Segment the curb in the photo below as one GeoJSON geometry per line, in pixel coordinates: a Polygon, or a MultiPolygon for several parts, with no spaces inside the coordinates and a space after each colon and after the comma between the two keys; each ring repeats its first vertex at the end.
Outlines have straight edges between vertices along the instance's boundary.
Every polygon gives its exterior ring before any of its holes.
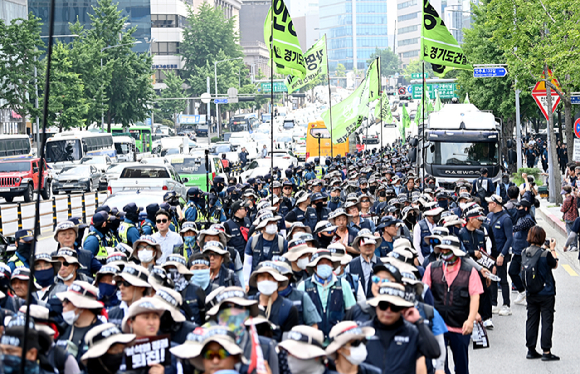
{"type": "Polygon", "coordinates": [[[544,211],[544,210],[540,208],[541,209],[536,209],[536,212],[539,212],[544,220],[545,221],[554,229],[559,232],[565,237],[567,237],[565,222],[561,221],[560,218],[559,218],[552,214],[544,211]]]}

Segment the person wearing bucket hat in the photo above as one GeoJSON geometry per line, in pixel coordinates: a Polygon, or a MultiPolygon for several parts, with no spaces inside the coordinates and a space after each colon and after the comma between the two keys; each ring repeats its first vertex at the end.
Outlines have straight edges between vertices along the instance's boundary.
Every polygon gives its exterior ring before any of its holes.
{"type": "Polygon", "coordinates": [[[267,319],[278,327],[274,332],[273,338],[280,343],[283,333],[291,330],[291,328],[297,325],[299,320],[298,311],[291,301],[278,295],[278,290],[287,288],[289,282],[287,277],[283,276],[278,269],[278,265],[271,261],[265,261],[253,272],[249,282],[249,286],[259,289],[255,297],[258,301],[258,307],[263,310],[267,319]]]}
{"type": "Polygon", "coordinates": [[[187,262],[183,256],[173,254],[167,257],[167,262],[161,266],[166,270],[168,278],[172,280],[174,284],[173,288],[178,292],[183,300],[181,304],[185,316],[188,321],[194,322],[198,325],[202,325],[205,321],[205,294],[204,290],[194,283],[190,282],[193,274],[187,267],[187,262]]]}
{"type": "Polygon", "coordinates": [[[119,305],[121,301],[118,299],[117,290],[118,292],[117,286],[114,280],[115,275],[120,272],[119,266],[111,265],[104,265],[95,276],[95,280],[93,285],[97,287],[99,291],[99,295],[98,300],[102,302],[107,310],[119,305]]]}
{"type": "Polygon", "coordinates": [[[84,337],[90,329],[104,323],[97,317],[102,314],[103,308],[103,304],[98,299],[98,289],[87,282],[80,281],[76,281],[64,292],[57,293],[56,296],[62,303],[63,308],[62,317],[68,326],[64,333],[58,337],[57,345],[67,347],[67,351],[79,361],[80,358],[84,352],[84,337]]]}
{"type": "Polygon", "coordinates": [[[202,249],[206,243],[217,241],[227,250],[229,258],[224,258],[224,264],[228,269],[233,271],[240,282],[243,282],[243,267],[242,260],[244,253],[239,253],[235,247],[231,245],[230,239],[234,239],[226,233],[226,226],[219,224],[213,224],[209,229],[199,231],[198,243],[202,249]]]}
{"type": "Polygon", "coordinates": [[[440,260],[429,264],[426,269],[422,281],[431,289],[435,301],[434,305],[445,321],[448,331],[445,335],[445,343],[450,346],[457,372],[465,373],[469,372],[468,354],[470,339],[479,306],[479,298],[483,291],[483,287],[477,270],[466,262],[464,258],[467,254],[460,249],[460,240],[453,236],[442,237],[441,243],[435,247],[441,252],[440,260]],[[450,293],[455,294],[453,304],[448,303],[450,293]]]}
{"type": "Polygon", "coordinates": [[[413,229],[413,245],[419,254],[420,262],[423,262],[424,258],[430,254],[431,249],[429,245],[425,242],[425,238],[430,235],[432,235],[432,231],[436,226],[439,220],[439,215],[443,212],[443,208],[438,207],[427,210],[423,214],[424,218],[417,222],[413,229]]]}
{"type": "Polygon", "coordinates": [[[259,263],[271,260],[273,256],[280,256],[288,251],[288,243],[284,237],[278,234],[278,227],[277,222],[282,218],[279,216],[275,216],[270,212],[265,212],[260,218],[260,223],[255,228],[261,232],[249,238],[245,251],[244,262],[244,280],[249,281],[251,273],[257,268],[259,263]]]}
{"type": "Polygon", "coordinates": [[[346,272],[355,275],[361,280],[362,290],[366,297],[370,297],[371,295],[370,289],[371,285],[370,279],[372,274],[372,269],[376,264],[380,263],[380,259],[375,254],[376,249],[378,248],[382,240],[381,238],[372,234],[369,230],[363,229],[358,234],[353,243],[353,247],[361,254],[357,258],[353,259],[347,267],[346,272]]]}
{"type": "Polygon", "coordinates": [[[362,217],[360,210],[360,206],[357,199],[357,202],[347,202],[344,206],[346,211],[351,217],[350,221],[349,226],[357,230],[366,229],[364,228],[371,230],[373,233],[375,230],[375,224],[371,219],[362,217]]]}
{"type": "Polygon", "coordinates": [[[309,262],[312,255],[316,250],[314,247],[309,246],[305,240],[299,239],[294,239],[289,242],[289,251],[282,256],[287,259],[291,262],[293,274],[294,279],[296,283],[308,277],[308,273],[306,272],[306,268],[309,262]]]}
{"type": "Polygon", "coordinates": [[[18,230],[15,234],[15,239],[16,253],[8,260],[7,264],[12,272],[17,267],[23,267],[29,268],[29,263],[31,252],[32,247],[32,242],[34,239],[34,235],[32,230],[18,230]]]}
{"type": "Polygon", "coordinates": [[[136,264],[128,263],[121,272],[114,276],[114,280],[120,292],[121,302],[119,306],[114,307],[109,310],[109,321],[114,323],[119,326],[128,308],[136,302],[147,295],[151,286],[148,282],[149,272],[146,268],[136,264]]]}
{"type": "Polygon", "coordinates": [[[161,302],[165,309],[165,311],[161,316],[160,320],[159,335],[170,335],[172,344],[183,344],[186,340],[189,333],[195,329],[198,325],[193,322],[186,320],[186,316],[184,316],[184,307],[183,300],[179,292],[169,288],[163,287],[158,287],[153,298],[161,302]]]}
{"type": "Polygon", "coordinates": [[[337,241],[344,245],[347,251],[348,252],[356,255],[358,252],[352,246],[353,241],[356,237],[358,231],[354,228],[349,225],[351,217],[344,209],[340,208],[334,211],[333,211],[329,218],[330,223],[337,227],[335,235],[335,241],[337,241]]]}
{"type": "Polygon", "coordinates": [[[36,252],[35,256],[34,265],[34,274],[36,281],[41,288],[42,289],[36,292],[40,300],[42,300],[44,295],[48,296],[48,291],[55,282],[55,278],[58,272],[57,270],[56,261],[52,259],[52,254],[45,252],[36,252]]]}
{"type": "Polygon", "coordinates": [[[313,275],[299,283],[297,287],[298,290],[307,292],[314,303],[318,312],[322,318],[322,322],[317,326],[324,334],[327,337],[330,330],[334,325],[344,319],[347,310],[354,306],[356,302],[353,291],[348,281],[343,278],[338,278],[332,271],[340,266],[340,259],[336,258],[328,249],[319,249],[312,255],[311,262],[308,264],[307,271],[313,275]]]}
{"type": "Polygon", "coordinates": [[[292,223],[297,222],[301,222],[305,225],[309,227],[313,231],[316,224],[317,220],[316,210],[311,207],[311,202],[310,195],[307,191],[299,191],[296,195],[296,204],[294,208],[285,216],[285,224],[286,228],[291,227],[292,223]]]}
{"type": "Polygon", "coordinates": [[[154,266],[157,260],[161,258],[162,254],[161,245],[157,243],[156,239],[151,236],[142,236],[134,242],[132,248],[131,258],[138,259],[141,266],[146,268],[150,268],[154,266]]]}
{"type": "Polygon", "coordinates": [[[328,204],[328,208],[332,211],[333,211],[339,208],[343,205],[343,203],[341,199],[341,192],[342,190],[340,186],[336,185],[330,189],[330,200],[328,204]]]}
{"type": "Polygon", "coordinates": [[[328,221],[322,220],[317,223],[313,235],[317,242],[317,248],[327,248],[331,244],[336,232],[337,227],[333,225],[328,221]]]}
{"type": "Polygon", "coordinates": [[[326,349],[327,355],[333,359],[333,363],[336,371],[341,374],[359,373],[372,374],[381,374],[381,369],[364,362],[368,353],[366,347],[367,338],[374,336],[376,331],[371,327],[359,327],[356,322],[350,321],[343,321],[336,325],[330,332],[329,337],[331,341],[330,345],[326,349]]]}
{"type": "Polygon", "coordinates": [[[334,272],[338,279],[346,279],[350,285],[352,289],[357,301],[362,301],[367,299],[365,295],[358,275],[346,272],[346,268],[348,264],[352,261],[352,256],[346,253],[346,249],[342,244],[338,243],[333,243],[327,248],[336,259],[340,261],[340,266],[337,267],[334,272]]]}
{"type": "Polygon", "coordinates": [[[138,240],[140,236],[138,226],[138,215],[142,208],[137,207],[137,205],[133,202],[128,204],[123,207],[123,211],[125,212],[125,216],[123,222],[120,223],[118,231],[120,240],[127,245],[132,246],[135,241],[138,240]]]}
{"type": "Polygon", "coordinates": [[[184,222],[181,226],[180,235],[184,244],[175,246],[172,253],[179,253],[187,259],[195,253],[199,253],[200,249],[198,244],[196,240],[198,233],[197,226],[195,222],[184,222]]]}
{"type": "Polygon", "coordinates": [[[384,257],[393,250],[393,245],[395,238],[399,236],[399,231],[398,224],[402,224],[402,221],[391,216],[383,216],[380,221],[378,226],[377,224],[377,231],[381,236],[381,241],[375,252],[378,257],[384,257]]]}
{"type": "Polygon", "coordinates": [[[226,265],[230,260],[230,252],[226,249],[224,247],[222,243],[218,241],[209,241],[204,244],[202,251],[202,253],[207,255],[210,260],[210,278],[212,283],[219,286],[241,286],[243,278],[243,274],[240,276],[236,275],[233,270],[229,269],[226,265]]]}
{"type": "Polygon", "coordinates": [[[294,327],[290,332],[285,335],[284,339],[277,347],[284,349],[288,354],[288,366],[292,374],[335,374],[336,372],[332,371],[325,367],[326,352],[323,345],[324,337],[323,332],[309,326],[300,325],[294,327]]]}
{"type": "Polygon", "coordinates": [[[248,362],[245,358],[242,349],[235,343],[235,339],[232,332],[220,326],[213,326],[205,330],[202,343],[194,348],[197,355],[189,360],[196,369],[207,374],[223,373],[227,374],[239,372],[235,369],[241,364],[245,366],[248,362]]]}
{"type": "Polygon", "coordinates": [[[123,334],[116,325],[110,323],[106,323],[90,329],[85,336],[85,343],[88,349],[81,358],[81,362],[85,365],[88,374],[116,373],[123,362],[124,350],[127,344],[135,340],[135,334],[123,334]]]}
{"type": "Polygon", "coordinates": [[[48,296],[43,297],[57,312],[60,311],[60,302],[57,302],[56,297],[57,293],[66,291],[68,287],[72,285],[75,281],[91,282],[91,278],[80,272],[81,266],[78,259],[78,253],[70,248],[61,248],[52,257],[58,270],[55,282],[46,292],[48,296]]]}
{"type": "Polygon", "coordinates": [[[91,277],[99,270],[102,265],[93,255],[91,252],[75,245],[78,233],[78,226],[70,221],[65,221],[57,224],[54,234],[54,238],[58,245],[57,249],[64,248],[71,248],[78,253],[78,261],[81,265],[79,272],[84,274],[89,277],[91,277]]]}
{"type": "Polygon", "coordinates": [[[316,210],[317,222],[320,221],[327,220],[331,210],[325,206],[326,195],[320,192],[316,192],[312,194],[311,199],[312,208],[316,210]]]}
{"type": "MultiPolygon", "coordinates": [[[[26,268],[23,267],[15,269],[10,280],[10,286],[14,293],[14,300],[17,310],[21,305],[26,303],[29,288],[30,270],[26,268]]],[[[31,300],[35,303],[39,303],[38,296],[36,292],[42,289],[35,281],[32,284],[33,288],[32,289],[33,299],[31,300]]]]}
{"type": "MultiPolygon", "coordinates": [[[[193,275],[190,281],[191,283],[196,285],[203,290],[205,295],[207,295],[217,288],[217,286],[211,282],[210,275],[210,259],[208,255],[203,253],[197,253],[188,259],[188,267],[191,271],[193,275]]],[[[202,307],[205,309],[205,299],[202,307]]]]}

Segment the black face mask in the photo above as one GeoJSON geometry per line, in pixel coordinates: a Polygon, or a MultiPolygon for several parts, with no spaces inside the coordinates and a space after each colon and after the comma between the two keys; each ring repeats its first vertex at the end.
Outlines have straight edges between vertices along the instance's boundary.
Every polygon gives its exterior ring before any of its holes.
{"type": "Polygon", "coordinates": [[[439,200],[438,203],[439,207],[440,207],[446,210],[448,207],[448,200],[439,200]]]}
{"type": "Polygon", "coordinates": [[[325,248],[329,246],[330,245],[333,238],[333,236],[326,236],[321,234],[320,237],[318,237],[319,248],[325,248]]]}
{"type": "Polygon", "coordinates": [[[18,245],[17,252],[23,257],[27,260],[31,259],[30,258],[31,250],[31,243],[18,243],[18,245]]]}
{"type": "Polygon", "coordinates": [[[88,359],[87,370],[89,374],[100,374],[107,373],[112,374],[116,373],[119,369],[122,363],[123,359],[123,352],[117,354],[110,354],[106,353],[98,358],[88,359]]]}
{"type": "Polygon", "coordinates": [[[215,188],[218,192],[222,192],[223,188],[224,190],[224,185],[221,183],[217,183],[219,184],[216,184],[215,188]]]}
{"type": "Polygon", "coordinates": [[[369,188],[361,188],[361,191],[364,193],[366,193],[368,189],[369,188]]]}
{"type": "Polygon", "coordinates": [[[324,206],[324,202],[318,201],[320,202],[316,202],[316,208],[317,210],[321,210],[324,206]]]}
{"type": "Polygon", "coordinates": [[[509,177],[505,177],[507,178],[502,178],[502,182],[505,184],[508,184],[509,182],[509,177]]]}
{"type": "Polygon", "coordinates": [[[523,218],[521,217],[525,217],[527,213],[525,209],[521,209],[517,211],[518,215],[518,217],[523,218]]]}
{"type": "Polygon", "coordinates": [[[371,194],[373,194],[374,195],[376,191],[377,187],[378,186],[370,186],[369,190],[371,194]]]}
{"type": "Polygon", "coordinates": [[[136,213],[126,213],[125,217],[133,222],[137,222],[138,220],[138,214],[136,213]]]}
{"type": "Polygon", "coordinates": [[[383,190],[379,192],[379,196],[382,197],[386,197],[386,191],[383,190]]]}

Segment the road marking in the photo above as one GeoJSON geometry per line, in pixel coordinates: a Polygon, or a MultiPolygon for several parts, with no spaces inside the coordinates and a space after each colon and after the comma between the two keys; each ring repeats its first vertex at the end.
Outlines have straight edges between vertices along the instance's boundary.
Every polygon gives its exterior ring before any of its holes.
{"type": "Polygon", "coordinates": [[[571,266],[567,264],[563,264],[562,266],[567,273],[571,276],[573,277],[577,277],[578,275],[572,268],[571,266]]]}

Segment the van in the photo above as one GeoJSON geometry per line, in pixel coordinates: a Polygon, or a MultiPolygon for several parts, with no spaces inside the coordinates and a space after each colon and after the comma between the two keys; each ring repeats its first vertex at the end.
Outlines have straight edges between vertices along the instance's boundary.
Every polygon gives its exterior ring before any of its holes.
{"type": "Polygon", "coordinates": [[[284,119],[283,124],[283,128],[286,130],[293,129],[295,125],[295,121],[292,119],[284,119]]]}
{"type": "Polygon", "coordinates": [[[130,162],[137,161],[136,142],[134,138],[129,136],[113,136],[113,140],[114,146],[117,152],[117,158],[118,162],[130,162]]]}

